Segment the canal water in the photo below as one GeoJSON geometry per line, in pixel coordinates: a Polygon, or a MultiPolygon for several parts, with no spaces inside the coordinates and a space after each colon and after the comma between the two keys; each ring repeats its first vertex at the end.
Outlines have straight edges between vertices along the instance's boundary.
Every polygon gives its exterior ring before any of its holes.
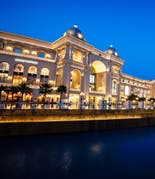
{"type": "Polygon", "coordinates": [[[155,128],[140,128],[136,129],[127,129],[110,131],[91,133],[58,134],[56,135],[27,136],[13,137],[0,137],[0,179],[20,178],[21,179],[60,179],[88,179],[113,179],[122,178],[126,179],[128,178],[132,179],[147,178],[145,179],[155,178],[155,128]]]}

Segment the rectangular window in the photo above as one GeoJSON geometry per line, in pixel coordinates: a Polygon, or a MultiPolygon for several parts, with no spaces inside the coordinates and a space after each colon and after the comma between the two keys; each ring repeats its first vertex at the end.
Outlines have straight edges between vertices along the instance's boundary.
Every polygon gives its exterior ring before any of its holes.
{"type": "Polygon", "coordinates": [[[93,83],[94,85],[95,79],[94,75],[90,75],[90,82],[92,85],[93,83]]]}
{"type": "Polygon", "coordinates": [[[6,83],[7,82],[8,74],[4,73],[0,73],[0,83],[6,83]]]}
{"type": "Polygon", "coordinates": [[[18,85],[22,83],[23,81],[23,76],[20,76],[16,75],[18,76],[14,75],[13,78],[13,85],[18,85]]]}

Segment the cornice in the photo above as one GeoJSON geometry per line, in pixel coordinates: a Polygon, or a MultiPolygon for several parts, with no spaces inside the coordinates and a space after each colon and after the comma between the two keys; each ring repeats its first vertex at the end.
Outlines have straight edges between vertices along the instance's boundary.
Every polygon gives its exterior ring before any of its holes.
{"type": "Polygon", "coordinates": [[[121,78],[126,78],[137,81],[144,83],[150,83],[152,82],[148,80],[144,80],[130,75],[123,73],[121,73],[121,78]]]}
{"type": "Polygon", "coordinates": [[[123,60],[120,58],[107,54],[104,52],[98,49],[97,49],[93,46],[89,44],[84,41],[78,39],[72,36],[67,34],[67,35],[61,37],[55,41],[56,42],[51,43],[51,47],[54,49],[60,48],[60,47],[65,45],[65,44],[67,45],[71,44],[69,45],[77,46],[79,49],[79,46],[82,50],[86,50],[85,51],[90,53],[101,57],[107,59],[105,60],[110,60],[120,64],[122,66],[124,64],[124,60],[123,60]]]}
{"type": "Polygon", "coordinates": [[[0,38],[2,38],[2,39],[11,41],[16,42],[24,43],[26,44],[40,47],[47,48],[52,50],[51,45],[51,44],[52,43],[48,42],[42,40],[36,39],[29,37],[24,36],[16,34],[14,34],[6,32],[0,32],[0,38]]]}

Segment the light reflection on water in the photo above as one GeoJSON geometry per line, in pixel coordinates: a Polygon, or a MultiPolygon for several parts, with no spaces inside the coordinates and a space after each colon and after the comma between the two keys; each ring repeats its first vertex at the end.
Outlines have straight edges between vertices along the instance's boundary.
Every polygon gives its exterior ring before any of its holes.
{"type": "Polygon", "coordinates": [[[57,135],[35,136],[5,137],[0,137],[0,179],[7,178],[18,178],[22,179],[41,178],[57,178],[68,178],[104,178],[108,179],[115,178],[155,178],[154,168],[155,158],[155,128],[142,128],[140,129],[135,129],[110,131],[97,133],[84,133],[57,135]]]}

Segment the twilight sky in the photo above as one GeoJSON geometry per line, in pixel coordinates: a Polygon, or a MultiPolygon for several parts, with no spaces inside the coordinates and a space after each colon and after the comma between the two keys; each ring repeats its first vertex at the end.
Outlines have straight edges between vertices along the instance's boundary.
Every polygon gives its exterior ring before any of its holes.
{"type": "Polygon", "coordinates": [[[137,77],[150,80],[155,79],[155,55],[154,57],[155,49],[155,2],[152,0],[91,0],[79,0],[75,1],[71,0],[22,0],[0,0],[1,13],[0,18],[0,30],[32,37],[51,42],[58,38],[69,28],[76,24],[82,32],[87,42],[99,49],[104,51],[111,43],[118,52],[120,57],[125,60],[125,64],[123,68],[123,72],[137,77]]]}

